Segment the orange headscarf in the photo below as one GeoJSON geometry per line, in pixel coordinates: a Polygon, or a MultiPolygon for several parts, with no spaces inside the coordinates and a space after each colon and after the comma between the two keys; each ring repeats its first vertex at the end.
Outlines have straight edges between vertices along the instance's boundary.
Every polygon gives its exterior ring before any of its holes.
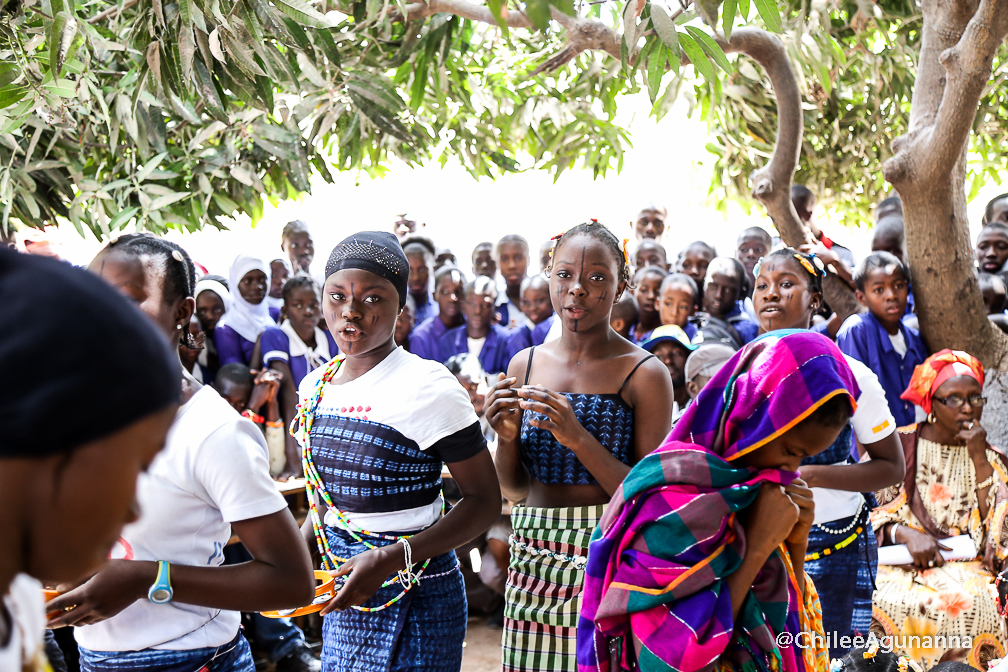
{"type": "Polygon", "coordinates": [[[900,397],[922,407],[925,413],[931,413],[933,395],[940,385],[952,377],[967,376],[974,378],[982,386],[984,382],[984,370],[981,362],[967,352],[944,349],[927,358],[922,364],[916,367],[908,387],[900,397]]]}

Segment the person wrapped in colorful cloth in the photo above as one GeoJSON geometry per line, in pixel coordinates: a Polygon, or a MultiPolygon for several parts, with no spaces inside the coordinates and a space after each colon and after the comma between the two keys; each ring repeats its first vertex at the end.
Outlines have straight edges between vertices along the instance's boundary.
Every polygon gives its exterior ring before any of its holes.
{"type": "Polygon", "coordinates": [[[991,592],[995,574],[1005,568],[1008,555],[1008,528],[1004,519],[1008,508],[1008,461],[1002,451],[988,444],[980,419],[986,401],[982,394],[984,371],[982,364],[968,353],[945,349],[934,354],[917,367],[902,398],[922,407],[928,415],[927,422],[899,429],[906,465],[905,481],[875,493],[880,506],[871,515],[879,546],[905,545],[913,558],[913,567],[879,566],[873,612],[873,626],[910,644],[901,650],[927,668],[941,661],[959,660],[979,669],[987,669],[987,661],[1005,657],[1005,626],[991,592]],[[975,559],[947,563],[939,552],[948,546],[942,540],[968,534],[977,548],[975,559]]]}
{"type": "Polygon", "coordinates": [[[701,669],[804,672],[825,671],[828,664],[824,641],[808,635],[822,632],[821,609],[814,584],[802,571],[814,512],[812,494],[797,474],[801,460],[824,450],[834,442],[851,415],[860,389],[841,352],[827,338],[805,331],[779,331],[756,338],[726,363],[692,403],[664,443],[633,468],[608,506],[589,548],[577,644],[578,670],[606,672],[625,669],[694,671],[701,669]],[[781,634],[810,639],[801,646],[782,646],[781,634]]]}

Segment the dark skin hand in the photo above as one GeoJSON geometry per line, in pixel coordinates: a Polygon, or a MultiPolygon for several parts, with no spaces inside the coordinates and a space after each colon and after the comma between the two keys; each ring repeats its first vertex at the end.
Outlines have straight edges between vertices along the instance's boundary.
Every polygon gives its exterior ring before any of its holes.
{"type": "MultiPolygon", "coordinates": [[[[372,369],[395,350],[394,327],[399,312],[398,295],[392,283],[375,274],[360,269],[343,269],[327,277],[323,293],[323,313],[340,350],[347,355],[339,373],[330,384],[340,385],[358,378],[372,369]]],[[[462,494],[462,498],[450,512],[427,529],[410,538],[413,562],[418,563],[459,547],[490,527],[500,514],[500,492],[489,451],[485,450],[466,460],[447,465],[462,494]]],[[[364,552],[348,560],[332,575],[348,577],[344,585],[322,611],[323,615],[362,604],[373,596],[389,576],[404,568],[405,558],[403,544],[397,544],[364,552]]],[[[303,540],[317,564],[320,560],[310,521],[302,529],[303,540]]]]}
{"type": "MultiPolygon", "coordinates": [[[[536,348],[528,385],[522,385],[529,358],[528,349],[513,357],[506,376],[502,373],[486,397],[486,416],[498,435],[498,449],[495,462],[502,488],[509,501],[526,500],[530,506],[568,506],[606,503],[631,468],[617,459],[580,424],[561,390],[577,393],[615,393],[614,381],[622,381],[647,354],[615,333],[609,323],[612,304],[625,288],[619,274],[619,262],[602,242],[588,236],[572,236],[555,250],[550,281],[551,293],[564,329],[560,339],[536,348]],[[532,479],[520,458],[520,432],[522,413],[527,410],[542,412],[548,417],[529,421],[532,425],[550,431],[560,444],[572,450],[599,484],[583,485],[548,485],[532,479]]],[[[671,426],[672,388],[667,368],[655,359],[649,359],[633,374],[621,395],[635,413],[633,463],[637,462],[663,441],[671,426]]]]}
{"type": "MultiPolygon", "coordinates": [[[[202,567],[171,564],[173,602],[221,609],[250,612],[297,607],[309,603],[314,596],[314,582],[308,553],[300,540],[297,527],[288,509],[284,509],[273,514],[233,523],[232,528],[255,559],[246,563],[216,567],[202,567]]],[[[110,560],[106,566],[83,585],[61,595],[47,604],[47,611],[59,613],[47,623],[50,628],[93,624],[114,616],[138,600],[144,599],[157,577],[158,563],[150,561],[110,560]]]]}

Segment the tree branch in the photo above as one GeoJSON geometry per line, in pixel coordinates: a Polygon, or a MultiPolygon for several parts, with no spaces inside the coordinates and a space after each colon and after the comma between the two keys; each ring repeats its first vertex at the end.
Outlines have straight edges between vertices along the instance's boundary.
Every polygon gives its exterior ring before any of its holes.
{"type": "MultiPolygon", "coordinates": [[[[778,132],[774,149],[768,164],[752,174],[753,196],[763,204],[785,243],[796,248],[811,241],[808,230],[801,221],[793,205],[790,194],[793,176],[799,158],[803,128],[803,117],[801,107],[801,94],[784,45],[780,39],[764,30],[756,28],[737,28],[729,41],[718,41],[726,53],[734,52],[749,56],[763,67],[770,79],[777,102],[778,132]]],[[[849,286],[831,272],[824,280],[825,300],[841,320],[861,310],[849,286]]]]}

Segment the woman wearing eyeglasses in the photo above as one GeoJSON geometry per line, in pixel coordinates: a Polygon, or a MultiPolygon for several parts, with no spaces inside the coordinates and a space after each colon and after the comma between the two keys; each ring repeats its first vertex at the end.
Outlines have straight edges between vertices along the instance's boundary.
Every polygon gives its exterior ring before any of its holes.
{"type": "Polygon", "coordinates": [[[911,567],[880,566],[876,581],[873,619],[889,636],[916,637],[902,652],[929,668],[941,660],[960,660],[980,669],[987,669],[987,661],[1005,656],[1005,624],[991,591],[995,574],[1005,568],[1008,551],[1008,527],[1005,522],[1008,505],[1008,457],[988,443],[980,419],[986,401],[982,394],[984,375],[982,364],[968,353],[946,349],[934,354],[917,367],[902,398],[921,406],[928,415],[926,423],[899,429],[906,465],[905,482],[875,493],[880,506],[871,515],[879,546],[905,544],[914,560],[911,567]],[[939,551],[948,547],[942,541],[957,535],[969,535],[978,550],[976,558],[966,561],[945,562],[939,551]],[[963,648],[953,648],[956,634],[963,648]]]}

